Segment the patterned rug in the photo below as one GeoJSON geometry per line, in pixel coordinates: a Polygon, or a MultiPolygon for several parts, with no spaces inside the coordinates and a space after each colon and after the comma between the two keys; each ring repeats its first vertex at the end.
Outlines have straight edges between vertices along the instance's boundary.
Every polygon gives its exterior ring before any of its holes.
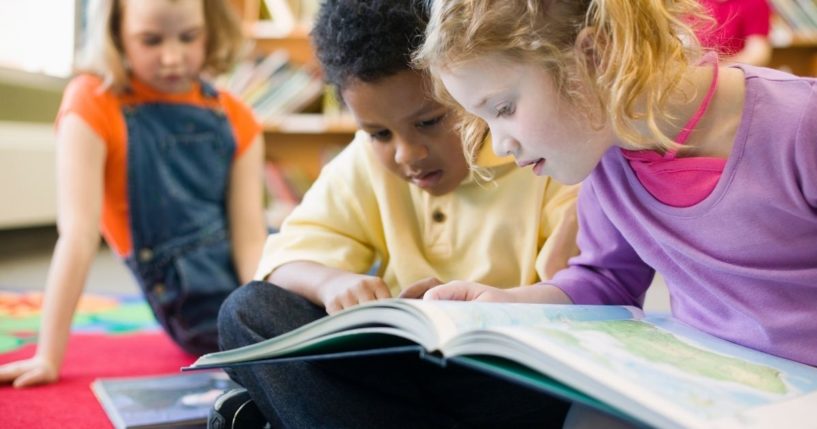
{"type": "MultiPolygon", "coordinates": [[[[72,326],[72,333],[58,383],[25,389],[15,389],[7,385],[0,386],[0,428],[108,428],[112,426],[90,389],[90,384],[95,378],[167,374],[178,373],[180,367],[188,365],[195,359],[178,348],[159,327],[142,297],[85,294],[80,300],[72,326]]],[[[0,291],[0,364],[30,357],[34,354],[36,337],[40,322],[42,294],[38,292],[16,292],[0,291]]]]}
{"type": "MultiPolygon", "coordinates": [[[[72,325],[72,333],[93,333],[118,334],[155,331],[160,329],[142,296],[122,296],[86,294],[80,298],[72,325]]],[[[5,353],[19,348],[26,344],[36,341],[36,335],[39,330],[43,297],[43,292],[18,292],[0,291],[0,353],[5,353]]]]}

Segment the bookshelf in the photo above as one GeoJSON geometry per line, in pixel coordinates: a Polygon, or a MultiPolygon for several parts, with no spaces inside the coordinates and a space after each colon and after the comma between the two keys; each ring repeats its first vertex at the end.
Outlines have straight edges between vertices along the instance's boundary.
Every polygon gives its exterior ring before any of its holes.
{"type": "Polygon", "coordinates": [[[777,46],[773,48],[770,66],[774,68],[784,69],[800,76],[813,76],[817,77],[817,43],[813,42],[792,43],[786,46],[777,46]]]}
{"type": "Polygon", "coordinates": [[[773,47],[772,56],[770,65],[803,76],[817,76],[817,0],[768,0],[773,12],[772,17],[772,29],[769,37],[773,47]]]}
{"type": "MultiPolygon", "coordinates": [[[[313,180],[317,177],[328,156],[336,153],[352,140],[356,129],[354,122],[348,116],[324,115],[321,111],[321,106],[313,106],[308,113],[287,114],[264,122],[265,150],[267,160],[279,165],[283,170],[297,170],[313,180]]],[[[293,29],[283,34],[276,34],[276,29],[259,20],[263,0],[231,0],[242,20],[245,35],[253,42],[256,53],[268,54],[277,50],[283,50],[287,52],[292,63],[298,65],[309,65],[318,66],[308,34],[310,30],[300,22],[293,29]]]]}

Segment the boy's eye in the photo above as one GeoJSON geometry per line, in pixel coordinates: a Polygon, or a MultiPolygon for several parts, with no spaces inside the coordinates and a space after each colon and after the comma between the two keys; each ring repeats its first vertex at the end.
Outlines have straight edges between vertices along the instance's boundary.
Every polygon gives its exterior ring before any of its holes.
{"type": "Polygon", "coordinates": [[[513,114],[515,111],[515,105],[512,103],[505,103],[497,107],[496,114],[497,117],[509,116],[513,114]]]}
{"type": "Polygon", "coordinates": [[[434,126],[438,124],[443,120],[446,115],[444,114],[443,114],[428,120],[419,121],[416,125],[419,128],[426,128],[434,126]]]}
{"type": "Polygon", "coordinates": [[[381,142],[385,142],[389,140],[391,137],[391,131],[389,130],[383,130],[375,132],[369,134],[373,139],[381,142]]]}

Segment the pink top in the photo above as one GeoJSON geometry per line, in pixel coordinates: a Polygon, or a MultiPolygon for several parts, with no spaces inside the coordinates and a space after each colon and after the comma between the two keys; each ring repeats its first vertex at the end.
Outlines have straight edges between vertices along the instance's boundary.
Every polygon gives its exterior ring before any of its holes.
{"type": "MultiPolygon", "coordinates": [[[[696,204],[706,198],[716,186],[726,163],[726,159],[709,157],[676,158],[676,151],[669,151],[663,155],[655,151],[636,151],[621,149],[622,153],[638,179],[651,195],[664,204],[674,207],[688,207],[696,204]]],[[[714,63],[713,79],[702,103],[674,140],[679,144],[684,144],[708,108],[717,86],[718,76],[718,65],[715,56],[707,56],[703,61],[714,63]]]]}
{"type": "Polygon", "coordinates": [[[706,47],[716,49],[724,55],[733,55],[739,52],[744,48],[747,37],[754,35],[768,36],[770,29],[770,18],[771,12],[767,0],[701,0],[702,4],[709,10],[717,25],[709,31],[698,35],[702,45],[706,47]]]}

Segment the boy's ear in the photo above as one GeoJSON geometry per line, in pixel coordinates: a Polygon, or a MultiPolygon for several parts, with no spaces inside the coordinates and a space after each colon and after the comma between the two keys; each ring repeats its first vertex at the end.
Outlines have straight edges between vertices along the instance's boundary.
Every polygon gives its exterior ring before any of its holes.
{"type": "Polygon", "coordinates": [[[583,62],[589,72],[593,73],[601,66],[602,50],[604,48],[598,45],[600,40],[597,36],[597,31],[595,27],[589,26],[582,29],[577,36],[574,45],[574,50],[579,62],[583,62]]]}

